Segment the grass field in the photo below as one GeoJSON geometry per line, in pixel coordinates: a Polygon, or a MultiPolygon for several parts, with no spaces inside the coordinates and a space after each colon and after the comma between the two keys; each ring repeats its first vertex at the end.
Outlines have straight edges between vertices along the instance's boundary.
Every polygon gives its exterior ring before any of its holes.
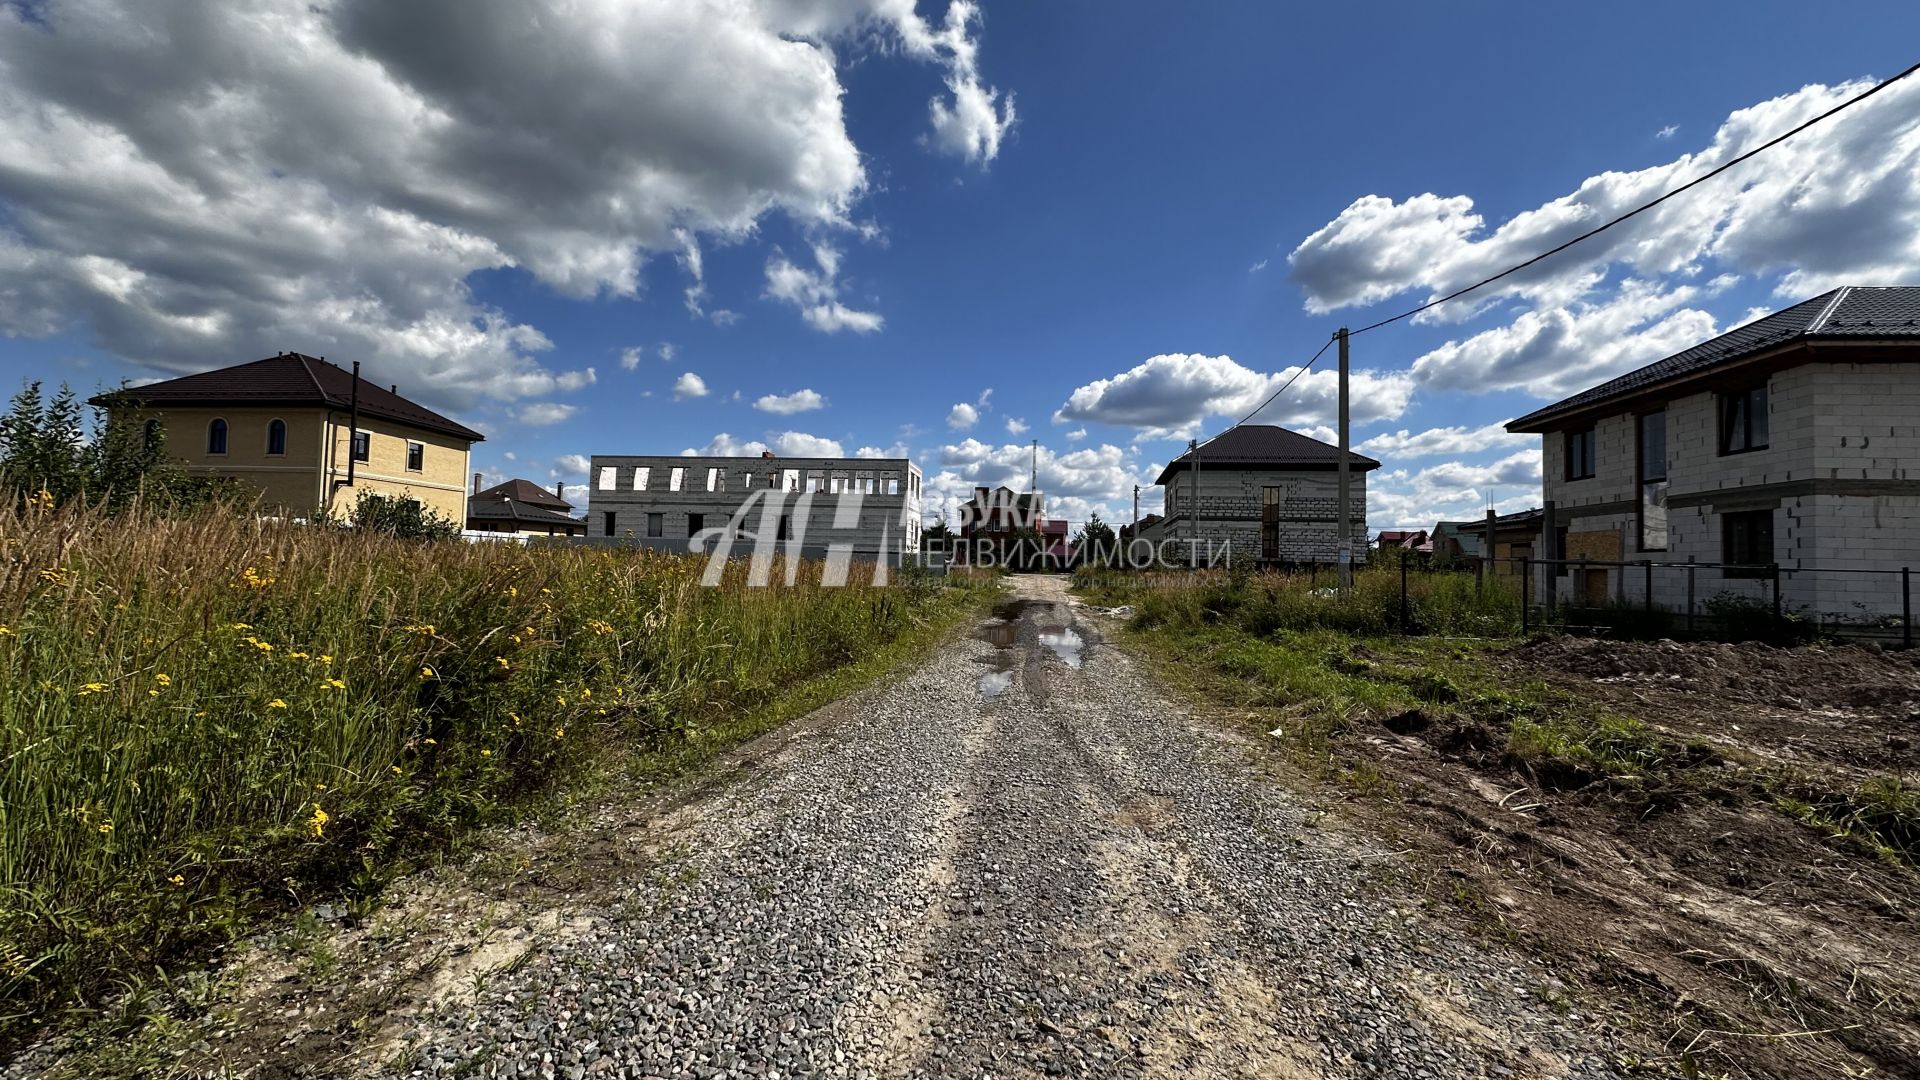
{"type": "Polygon", "coordinates": [[[245,931],[260,914],[328,895],[362,903],[413,860],[584,772],[613,752],[637,752],[663,770],[697,758],[706,748],[753,733],[743,718],[791,713],[873,656],[934,632],[972,604],[974,589],[941,587],[913,577],[888,587],[821,588],[807,571],[793,587],[748,588],[737,565],[717,589],[699,586],[700,560],[645,552],[417,542],[256,520],[215,509],[182,517],[32,507],[0,513],[0,989],[5,1001],[4,1041],[14,1041],[53,1016],[89,1009],[119,982],[137,980],[180,951],[245,931]]]}

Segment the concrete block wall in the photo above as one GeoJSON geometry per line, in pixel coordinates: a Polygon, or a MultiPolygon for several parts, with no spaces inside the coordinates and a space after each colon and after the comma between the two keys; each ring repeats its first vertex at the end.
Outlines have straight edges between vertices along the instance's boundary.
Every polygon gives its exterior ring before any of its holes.
{"type": "MultiPolygon", "coordinates": [[[[851,544],[856,554],[918,549],[921,529],[921,472],[907,459],[828,459],[597,455],[590,459],[587,519],[589,538],[625,538],[668,550],[687,550],[692,515],[700,515],[702,529],[725,527],[758,492],[784,494],[793,533],[802,537],[805,557],[822,557],[830,544],[851,544]],[[842,493],[860,496],[857,520],[843,521],[842,493]],[[649,514],[662,514],[662,537],[648,536],[649,514]],[[801,521],[796,499],[810,493],[809,507],[801,521]]],[[[764,503],[755,503],[740,523],[742,531],[758,530],[764,503]]]]}
{"type": "MultiPolygon", "coordinates": [[[[1203,541],[1231,545],[1232,559],[1251,563],[1262,558],[1261,522],[1266,487],[1280,487],[1278,557],[1283,561],[1333,563],[1338,560],[1337,519],[1337,474],[1329,470],[1267,471],[1223,468],[1209,471],[1203,459],[1199,477],[1200,536],[1203,541]]],[[[1350,532],[1356,565],[1366,560],[1366,473],[1355,469],[1350,475],[1350,532]]],[[[1165,535],[1180,541],[1193,534],[1186,510],[1192,498],[1192,479],[1184,471],[1168,486],[1178,518],[1165,535]]]]}

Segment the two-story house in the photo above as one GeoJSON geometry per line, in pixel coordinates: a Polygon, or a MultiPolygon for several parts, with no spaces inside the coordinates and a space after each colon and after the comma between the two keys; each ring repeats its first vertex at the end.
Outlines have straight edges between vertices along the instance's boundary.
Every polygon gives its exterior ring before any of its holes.
{"type": "MultiPolygon", "coordinates": [[[[1179,544],[1195,538],[1219,553],[1231,551],[1231,558],[1249,563],[1290,564],[1337,563],[1340,553],[1337,471],[1341,452],[1338,447],[1275,425],[1242,424],[1167,463],[1155,482],[1163,489],[1164,517],[1140,535],[1156,544],[1179,544]]],[[[1347,530],[1355,565],[1366,561],[1366,475],[1381,462],[1348,450],[1349,498],[1347,530]]]]}
{"type": "MultiPolygon", "coordinates": [[[[1543,435],[1544,492],[1557,532],[1537,549],[1573,560],[1722,564],[1725,568],[1698,574],[1701,593],[1768,597],[1777,564],[1783,601],[1790,609],[1845,616],[1897,614],[1902,603],[1897,581],[1881,574],[1821,573],[1822,568],[1895,571],[1920,564],[1920,287],[1845,287],[1814,297],[1510,422],[1506,429],[1543,435]]],[[[1559,580],[1577,602],[1645,598],[1645,571],[1574,567],[1559,580]]],[[[1676,570],[1664,569],[1655,576],[1654,597],[1662,606],[1679,608],[1676,570]]]]}
{"type": "Polygon", "coordinates": [[[296,353],[287,354],[100,395],[91,403],[144,416],[149,432],[164,432],[166,453],[194,473],[235,479],[261,492],[261,507],[302,517],[323,510],[349,517],[361,491],[412,498],[456,524],[467,519],[469,447],[484,435],[376,384],[325,360],[296,353]]]}

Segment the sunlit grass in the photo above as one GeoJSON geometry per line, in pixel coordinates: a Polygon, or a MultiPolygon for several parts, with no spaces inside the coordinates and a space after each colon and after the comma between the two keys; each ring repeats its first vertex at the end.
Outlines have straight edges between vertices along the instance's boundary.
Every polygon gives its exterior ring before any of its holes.
{"type": "Polygon", "coordinates": [[[442,842],[613,745],[681,746],[892,641],[962,601],[928,584],[826,589],[804,570],[793,587],[747,588],[744,564],[730,568],[720,588],[701,588],[699,560],[642,551],[407,542],[346,531],[264,522],[217,510],[177,518],[29,507],[0,513],[0,985],[10,1022],[83,1001],[113,971],[139,969],[184,943],[235,932],[260,906],[300,901],[321,890],[371,890],[408,854],[442,842]]]}

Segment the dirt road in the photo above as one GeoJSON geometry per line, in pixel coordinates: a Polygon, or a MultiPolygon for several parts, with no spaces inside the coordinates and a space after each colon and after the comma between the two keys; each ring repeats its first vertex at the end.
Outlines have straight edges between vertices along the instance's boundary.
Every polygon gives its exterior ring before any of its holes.
{"type": "Polygon", "coordinates": [[[1395,898],[1395,855],[1314,826],[1310,811],[1251,772],[1244,747],[1169,705],[1125,656],[1102,645],[1095,619],[1075,615],[1059,579],[1020,578],[999,616],[907,677],[847,701],[831,720],[792,734],[742,781],[675,815],[676,852],[594,909],[566,911],[546,923],[558,928],[507,970],[431,1012],[399,1039],[399,1072],[426,1076],[1019,1075],[1222,1076],[1615,1076],[1609,1035],[1527,959],[1462,942],[1395,898]]]}

